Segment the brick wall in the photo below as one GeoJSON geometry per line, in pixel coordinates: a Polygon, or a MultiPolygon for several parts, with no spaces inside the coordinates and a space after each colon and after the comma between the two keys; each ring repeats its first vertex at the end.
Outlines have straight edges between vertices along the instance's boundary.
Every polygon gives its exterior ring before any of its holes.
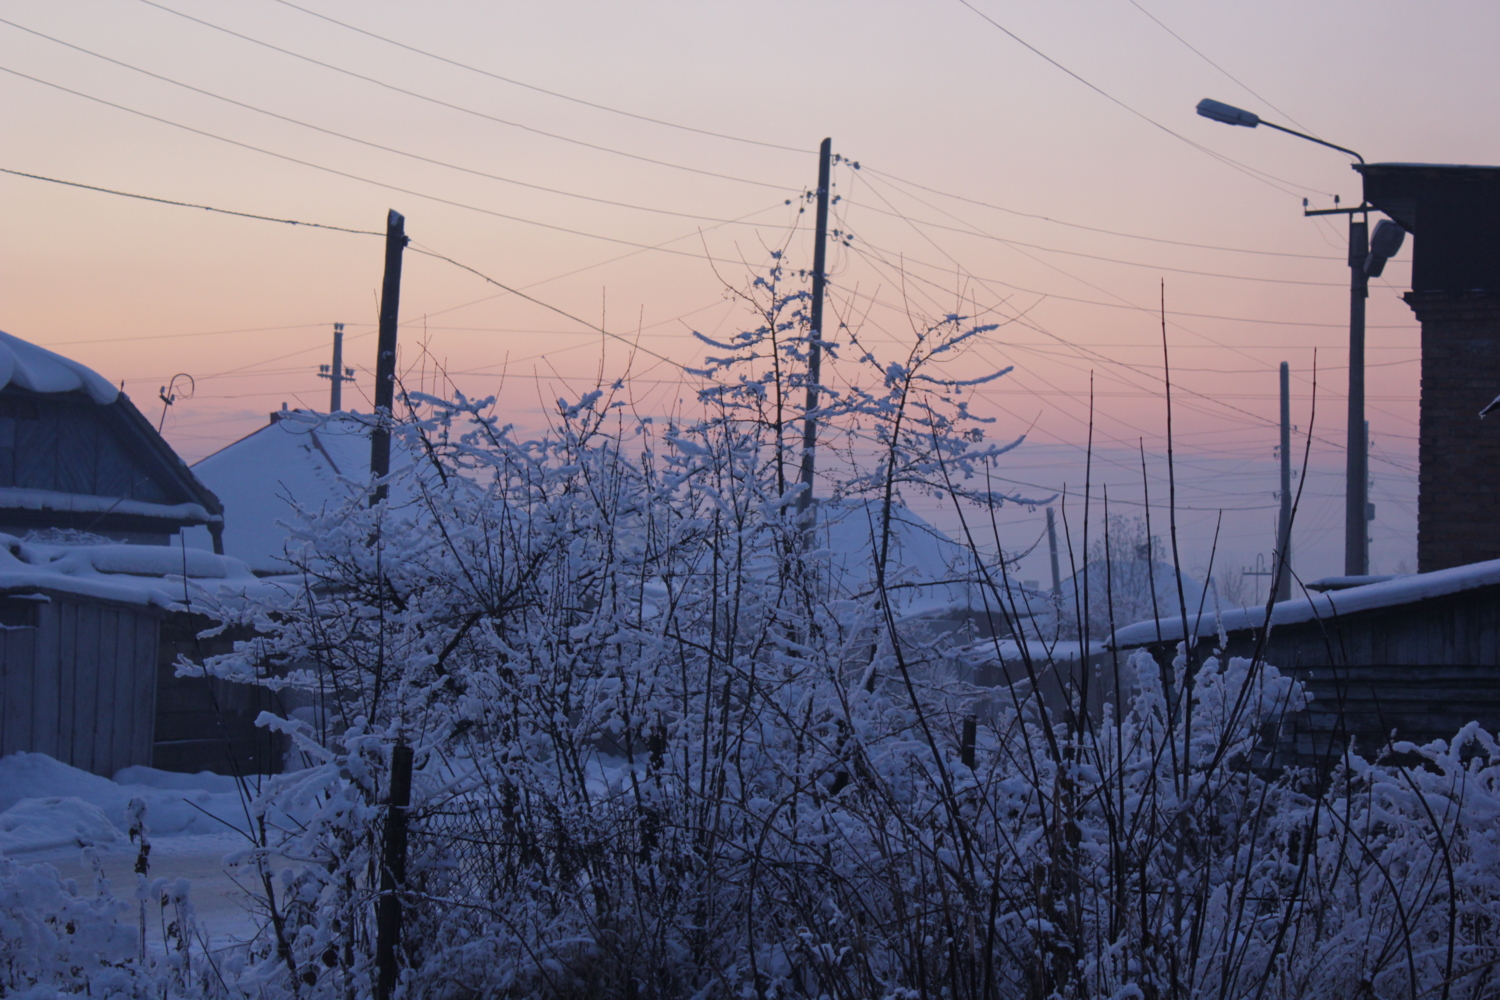
{"type": "Polygon", "coordinates": [[[1422,357],[1418,523],[1418,571],[1427,572],[1478,561],[1500,558],[1500,414],[1480,420],[1477,413],[1500,394],[1500,297],[1479,293],[1411,292],[1404,297],[1422,324],[1422,357]]]}

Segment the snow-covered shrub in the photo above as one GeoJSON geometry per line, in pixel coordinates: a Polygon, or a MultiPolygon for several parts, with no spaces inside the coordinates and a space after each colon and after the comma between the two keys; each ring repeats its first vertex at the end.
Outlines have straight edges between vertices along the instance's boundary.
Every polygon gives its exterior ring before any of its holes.
{"type": "MultiPolygon", "coordinates": [[[[772,287],[763,327],[727,344],[696,424],[627,420],[605,389],[559,406],[551,433],[527,440],[492,418],[485,402],[422,400],[428,415],[397,428],[429,462],[411,481],[411,504],[348,505],[307,515],[292,548],[303,582],[278,599],[223,610],[224,620],[259,634],[211,666],[224,677],[290,688],[309,709],[267,722],[289,732],[303,766],[272,780],[256,804],[260,842],[242,857],[243,872],[262,890],[266,930],[245,976],[263,994],[338,998],[371,994],[381,879],[399,882],[401,991],[412,997],[1345,997],[1486,996],[1495,959],[1497,755],[1465,759],[1445,747],[1421,748],[1422,768],[1349,760],[1331,775],[1257,769],[1278,720],[1303,704],[1300,687],[1265,663],[1178,660],[1166,677],[1144,653],[1117,665],[1131,699],[1098,717],[1001,697],[964,683],[975,654],[952,637],[911,628],[899,613],[903,570],[889,558],[890,512],[904,490],[934,490],[983,509],[1001,500],[973,484],[996,455],[961,405],[962,385],[930,375],[932,363],[972,334],[953,316],[933,326],[902,363],[868,366],[823,394],[818,413],[830,440],[844,444],[837,487],[871,500],[867,579],[837,579],[797,503],[798,365],[808,349],[794,307],[772,287]],[[411,749],[415,766],[405,875],[384,869],[393,753],[411,749]]],[[[970,581],[997,610],[1013,604],[1002,570],[974,554],[970,581]]]]}
{"type": "Polygon", "coordinates": [[[35,998],[70,996],[109,998],[193,998],[222,996],[222,983],[205,954],[194,949],[192,912],[188,881],[139,877],[133,901],[115,895],[92,848],[83,849],[94,866],[95,880],[92,893],[81,891],[75,880],[62,878],[51,864],[24,864],[0,855],[0,995],[35,998]],[[149,948],[146,943],[148,921],[155,925],[156,939],[149,948]]]}

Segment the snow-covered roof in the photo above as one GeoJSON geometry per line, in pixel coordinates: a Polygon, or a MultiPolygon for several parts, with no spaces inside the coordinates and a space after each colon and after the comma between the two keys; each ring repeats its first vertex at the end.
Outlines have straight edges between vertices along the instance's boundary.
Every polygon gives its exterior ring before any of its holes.
{"type": "MultiPolygon", "coordinates": [[[[1395,577],[1388,581],[1286,601],[1273,605],[1270,621],[1271,626],[1289,624],[1408,604],[1500,583],[1500,560],[1490,560],[1432,572],[1395,577]]],[[[1226,632],[1265,627],[1265,607],[1226,609],[1217,614],[1209,607],[1200,615],[1189,615],[1194,638],[1216,634],[1222,628],[1226,632]]],[[[1134,624],[1115,631],[1111,644],[1115,648],[1144,646],[1159,641],[1179,642],[1187,633],[1181,616],[1134,624]]]]}
{"type": "MultiPolygon", "coordinates": [[[[259,574],[284,573],[291,569],[284,557],[288,531],[282,524],[295,522],[297,507],[315,511],[364,493],[368,484],[370,456],[369,418],[347,413],[325,415],[301,411],[287,411],[275,421],[196,463],[191,470],[224,504],[223,551],[243,561],[259,574]]],[[[185,532],[189,545],[211,550],[213,544],[204,530],[185,532]]],[[[399,435],[392,440],[393,473],[402,465],[402,446],[399,435]]],[[[392,487],[392,500],[400,500],[400,483],[392,487]]]]}
{"type": "Polygon", "coordinates": [[[43,348],[0,331],[0,388],[13,384],[38,393],[60,393],[78,391],[86,392],[93,401],[102,405],[113,403],[120,393],[118,389],[90,368],[43,348]]]}
{"type": "Polygon", "coordinates": [[[179,610],[190,602],[235,597],[270,584],[256,577],[242,561],[182,546],[120,544],[78,532],[36,533],[26,539],[0,533],[0,594],[13,595],[49,591],[123,603],[179,610]]]}
{"type": "Polygon", "coordinates": [[[136,515],[204,524],[217,519],[203,505],[196,503],[164,504],[89,494],[78,494],[17,487],[0,487],[0,508],[7,509],[129,515],[136,515]]]}
{"type": "Polygon", "coordinates": [[[966,654],[975,662],[993,661],[998,659],[1003,662],[1019,662],[1028,657],[1035,663],[1070,662],[1081,658],[1102,655],[1107,647],[1101,642],[1082,643],[1075,640],[1056,640],[1028,639],[1023,643],[1013,638],[998,638],[974,642],[966,648],[966,654]]]}
{"type": "MultiPolygon", "coordinates": [[[[974,563],[967,549],[903,505],[896,504],[892,510],[888,576],[894,603],[903,616],[931,615],[970,607],[974,563]]],[[[871,588],[874,578],[874,558],[880,530],[880,506],[876,501],[832,500],[818,503],[817,520],[819,543],[825,547],[833,577],[843,596],[854,596],[871,588]]]]}

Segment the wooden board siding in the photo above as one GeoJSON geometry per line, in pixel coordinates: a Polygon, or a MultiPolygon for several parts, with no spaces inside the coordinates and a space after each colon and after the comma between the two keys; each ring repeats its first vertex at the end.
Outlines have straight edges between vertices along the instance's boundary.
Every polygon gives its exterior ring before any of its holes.
{"type": "Polygon", "coordinates": [[[153,766],[165,770],[194,772],[206,770],[229,774],[267,774],[280,772],[287,744],[285,736],[254,725],[262,710],[285,714],[285,708],[271,692],[263,688],[228,682],[195,671],[178,677],[176,664],[180,655],[199,665],[209,656],[232,652],[234,639],[247,637],[246,633],[221,634],[209,639],[198,636],[213,623],[205,616],[174,612],[163,622],[157,667],[156,735],[152,758],[153,766]]]}
{"type": "Polygon", "coordinates": [[[0,634],[0,755],[23,751],[44,753],[72,766],[108,777],[129,764],[150,764],[154,724],[157,649],[160,619],[155,610],[92,601],[74,595],[51,593],[45,602],[0,596],[0,620],[8,624],[0,634]],[[26,615],[31,624],[9,624],[26,615]]]}
{"type": "MultiPolygon", "coordinates": [[[[1232,657],[1252,657],[1259,643],[1261,659],[1304,682],[1314,699],[1308,710],[1287,722],[1283,736],[1301,758],[1321,754],[1352,736],[1362,751],[1376,753],[1392,739],[1420,744],[1453,737],[1463,725],[1476,721],[1492,734],[1500,733],[1500,586],[1489,586],[1413,602],[1316,620],[1275,626],[1267,637],[1257,628],[1230,632],[1225,650],[1232,657]]],[[[1199,638],[1198,655],[1212,655],[1217,638],[1199,638]]],[[[1147,646],[1160,664],[1173,654],[1167,647],[1147,646]]]]}

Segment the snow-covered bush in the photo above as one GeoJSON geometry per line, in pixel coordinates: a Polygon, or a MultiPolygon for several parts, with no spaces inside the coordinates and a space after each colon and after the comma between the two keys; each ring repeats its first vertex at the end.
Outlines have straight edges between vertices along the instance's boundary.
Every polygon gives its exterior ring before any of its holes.
{"type": "Polygon", "coordinates": [[[64,878],[49,864],[25,864],[0,855],[0,995],[41,999],[78,995],[105,998],[194,998],[222,996],[223,983],[209,958],[195,944],[193,915],[187,879],[148,878],[149,843],[144,832],[144,806],[136,799],[131,836],[140,846],[134,900],[115,895],[93,847],[82,849],[95,874],[93,892],[82,891],[75,880],[64,878]],[[148,925],[155,931],[153,945],[147,946],[148,925]]]}
{"type": "MultiPolygon", "coordinates": [[[[267,933],[244,974],[259,992],[313,998],[371,994],[381,881],[396,882],[403,911],[398,990],[415,997],[1392,997],[1485,995],[1493,986],[1500,767],[1488,735],[1472,760],[1446,747],[1412,748],[1422,767],[1348,761],[1330,774],[1258,769],[1280,718],[1303,703],[1300,687],[1265,663],[1178,660],[1167,676],[1144,653],[1116,665],[1131,699],[1101,714],[1063,713],[966,684],[976,653],[956,638],[912,628],[899,612],[903,569],[889,558],[890,512],[905,490],[937,491],[983,512],[1002,499],[975,485],[996,454],[961,403],[962,384],[933,375],[933,365],[972,334],[956,316],[933,325],[903,362],[881,366],[867,353],[818,407],[841,489],[870,499],[868,578],[840,579],[797,503],[798,367],[807,349],[794,299],[780,300],[772,281],[764,323],[706,369],[705,418],[690,424],[628,420],[607,388],[559,405],[551,433],[527,439],[493,419],[486,401],[420,399],[427,415],[397,428],[429,462],[411,475],[411,504],[349,505],[307,514],[291,552],[303,581],[280,598],[223,610],[226,625],[253,626],[259,636],[212,665],[223,676],[296,691],[297,713],[268,721],[291,735],[301,766],[271,781],[257,803],[260,842],[242,861],[263,896],[267,933]],[[416,760],[404,874],[387,867],[391,762],[400,747],[416,760]],[[276,854],[301,862],[276,873],[276,854]]],[[[974,554],[971,582],[997,610],[1012,604],[1002,570],[974,554]]]]}

